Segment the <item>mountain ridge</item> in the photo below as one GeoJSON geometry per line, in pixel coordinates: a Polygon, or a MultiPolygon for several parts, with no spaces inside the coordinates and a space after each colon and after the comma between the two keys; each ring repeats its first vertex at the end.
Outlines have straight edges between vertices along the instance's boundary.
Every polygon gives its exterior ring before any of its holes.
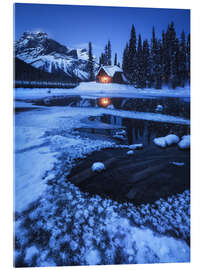
{"type": "Polygon", "coordinates": [[[89,81],[88,63],[88,53],[86,48],[78,49],[71,49],[48,37],[48,35],[44,32],[27,32],[29,31],[23,33],[19,40],[15,42],[14,46],[15,48],[15,57],[25,62],[33,67],[52,74],[63,73],[67,75],[67,78],[77,79],[79,81],[89,81]]]}

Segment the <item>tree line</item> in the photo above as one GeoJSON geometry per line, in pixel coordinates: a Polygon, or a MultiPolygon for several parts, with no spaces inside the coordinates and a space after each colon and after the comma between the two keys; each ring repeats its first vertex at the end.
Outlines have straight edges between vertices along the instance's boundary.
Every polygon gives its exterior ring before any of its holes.
{"type": "Polygon", "coordinates": [[[186,83],[189,83],[190,77],[190,36],[189,34],[186,40],[185,32],[183,30],[180,38],[177,37],[173,21],[171,22],[166,31],[162,31],[162,39],[157,39],[154,26],[152,29],[152,38],[150,44],[147,39],[143,40],[140,33],[137,38],[134,25],[132,25],[129,42],[127,42],[123,55],[122,67],[125,75],[129,81],[131,83],[140,88],[151,87],[158,89],[162,88],[163,85],[169,85],[173,88],[179,86],[184,87],[186,83]]]}
{"type": "MultiPolygon", "coordinates": [[[[188,34],[187,39],[184,31],[183,30],[179,39],[177,36],[176,31],[174,26],[174,22],[170,22],[166,31],[162,30],[162,37],[157,39],[154,26],[152,29],[152,37],[150,42],[146,39],[142,40],[141,33],[137,37],[134,24],[132,25],[129,42],[127,42],[123,53],[122,64],[123,71],[130,84],[132,84],[139,88],[152,88],[161,89],[164,84],[175,88],[179,86],[184,87],[186,83],[190,83],[190,34],[188,34]]],[[[99,59],[99,65],[112,65],[112,58],[111,43],[109,39],[99,59]]],[[[94,63],[92,55],[92,46],[90,41],[89,46],[90,78],[94,80],[94,63]]],[[[114,65],[121,66],[117,59],[117,53],[115,53],[114,60],[114,65]]]]}

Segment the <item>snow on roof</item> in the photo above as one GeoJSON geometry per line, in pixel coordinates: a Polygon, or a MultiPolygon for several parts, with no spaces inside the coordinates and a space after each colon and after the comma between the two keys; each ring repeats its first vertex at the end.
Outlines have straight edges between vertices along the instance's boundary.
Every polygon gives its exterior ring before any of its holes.
{"type": "Polygon", "coordinates": [[[101,66],[97,73],[98,74],[102,68],[105,72],[106,72],[108,76],[113,77],[116,72],[123,72],[123,70],[119,67],[115,65],[113,66],[101,66]]]}

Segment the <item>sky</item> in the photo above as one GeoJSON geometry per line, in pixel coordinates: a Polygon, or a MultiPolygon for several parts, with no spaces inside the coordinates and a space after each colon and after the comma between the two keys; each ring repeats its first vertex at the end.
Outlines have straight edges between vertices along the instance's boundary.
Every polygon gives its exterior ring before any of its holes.
{"type": "Polygon", "coordinates": [[[183,29],[187,35],[190,31],[190,10],[174,9],[141,8],[117,7],[76,6],[70,5],[31,4],[25,4],[19,3],[14,5],[14,39],[18,40],[24,31],[42,31],[47,33],[49,37],[70,48],[82,48],[87,47],[88,42],[91,41],[93,46],[93,54],[98,58],[103,50],[109,39],[112,45],[112,56],[117,52],[119,61],[122,62],[122,56],[126,43],[129,39],[130,35],[130,31],[133,23],[135,26],[137,35],[140,33],[143,39],[151,40],[153,25],[155,28],[156,37],[161,37],[162,30],[166,30],[168,25],[172,21],[174,21],[177,35],[179,37],[183,29]]]}

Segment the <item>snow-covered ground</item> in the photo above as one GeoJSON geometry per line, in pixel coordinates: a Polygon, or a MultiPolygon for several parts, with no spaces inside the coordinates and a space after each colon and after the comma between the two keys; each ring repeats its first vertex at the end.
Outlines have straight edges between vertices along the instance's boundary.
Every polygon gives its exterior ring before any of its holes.
{"type": "MultiPolygon", "coordinates": [[[[190,98],[190,87],[188,86],[184,88],[171,89],[165,88],[159,90],[151,88],[147,89],[137,89],[131,85],[113,84],[104,84],[93,82],[84,82],[80,83],[78,87],[70,89],[51,89],[51,95],[63,95],[67,96],[76,95],[97,96],[102,97],[100,96],[117,97],[124,97],[128,98],[133,97],[133,98],[152,97],[175,97],[190,98]]],[[[41,98],[49,96],[48,92],[50,89],[42,89],[17,88],[14,94],[16,99],[36,98],[41,98]]]]}
{"type": "Polygon", "coordinates": [[[107,199],[102,199],[99,195],[93,196],[82,192],[75,186],[66,180],[66,177],[75,163],[77,158],[82,158],[91,152],[115,145],[113,141],[98,137],[92,138],[82,137],[72,129],[86,126],[92,124],[83,122],[84,117],[100,115],[107,111],[116,115],[121,112],[108,109],[60,107],[42,107],[31,111],[22,112],[15,115],[15,209],[16,213],[15,232],[16,237],[15,248],[15,261],[17,265],[32,266],[77,265],[127,263],[189,262],[190,258],[190,249],[186,241],[189,237],[190,209],[190,193],[187,189],[184,193],[172,196],[166,200],[161,199],[153,204],[143,204],[137,207],[130,203],[120,203],[107,199]]]}

